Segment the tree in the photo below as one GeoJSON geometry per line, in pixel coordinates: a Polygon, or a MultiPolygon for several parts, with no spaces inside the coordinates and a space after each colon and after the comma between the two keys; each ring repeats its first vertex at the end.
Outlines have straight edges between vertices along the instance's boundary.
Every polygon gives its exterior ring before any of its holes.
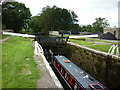
{"type": "Polygon", "coordinates": [[[103,28],[107,27],[108,26],[109,26],[108,20],[107,20],[104,18],[98,17],[100,18],[96,18],[94,23],[92,24],[93,28],[92,27],[92,32],[103,32],[103,28]]]}
{"type": "Polygon", "coordinates": [[[79,30],[80,32],[80,28],[79,24],[71,24],[70,26],[70,30],[79,30]]]}
{"type": "Polygon", "coordinates": [[[38,18],[39,20],[38,16],[33,16],[30,21],[29,24],[29,33],[32,34],[39,34],[41,30],[41,24],[40,26],[39,22],[38,18]]]}
{"type": "Polygon", "coordinates": [[[42,34],[47,35],[48,35],[48,34],[51,29],[51,25],[52,21],[51,22],[52,18],[51,15],[52,17],[52,9],[48,6],[45,8],[43,8],[42,12],[38,18],[39,27],[41,27],[41,30],[40,30],[42,34]]]}
{"type": "Polygon", "coordinates": [[[79,18],[78,17],[75,13],[74,11],[70,10],[68,11],[70,12],[72,19],[72,24],[74,24],[78,22],[79,21],[75,18],[79,18]]]}
{"type": "Polygon", "coordinates": [[[27,9],[23,3],[13,2],[4,2],[2,5],[2,21],[3,25],[7,28],[5,29],[13,29],[15,33],[16,32],[20,32],[20,31],[22,28],[27,29],[29,20],[30,20],[31,14],[28,7],[27,9]]]}
{"type": "Polygon", "coordinates": [[[48,6],[45,8],[44,7],[40,16],[41,20],[42,23],[40,24],[44,24],[41,26],[44,26],[44,31],[46,31],[46,29],[50,29],[47,31],[52,30],[68,30],[72,22],[71,16],[67,9],[62,8],[64,9],[62,9],[55,6],[52,7],[52,8],[48,6]]]}
{"type": "MultiPolygon", "coordinates": [[[[42,8],[42,13],[39,14],[37,18],[37,20],[35,20],[35,23],[38,23],[35,25],[39,25],[37,27],[42,30],[38,30],[40,31],[46,35],[48,35],[49,30],[50,31],[57,30],[69,30],[73,24],[77,24],[75,22],[77,21],[76,17],[78,16],[74,14],[76,13],[73,13],[73,10],[72,12],[73,14],[66,9],[59,8],[55,6],[51,7],[49,6],[45,6],[47,7],[42,8]]],[[[74,25],[74,27],[76,26],[78,25],[74,25]]]]}

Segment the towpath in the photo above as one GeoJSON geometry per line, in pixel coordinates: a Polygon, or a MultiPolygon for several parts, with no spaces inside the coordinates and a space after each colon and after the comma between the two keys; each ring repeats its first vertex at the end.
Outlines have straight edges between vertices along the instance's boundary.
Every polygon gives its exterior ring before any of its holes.
{"type": "Polygon", "coordinates": [[[37,87],[38,89],[43,88],[58,88],[55,84],[51,76],[50,75],[48,70],[45,65],[43,61],[43,59],[40,55],[36,56],[35,54],[34,58],[37,64],[38,64],[38,68],[40,69],[41,75],[40,73],[40,78],[37,83],[37,87]]]}
{"type": "Polygon", "coordinates": [[[7,37],[3,39],[0,39],[0,43],[1,43],[11,38],[12,36],[8,37],[7,37]]]}

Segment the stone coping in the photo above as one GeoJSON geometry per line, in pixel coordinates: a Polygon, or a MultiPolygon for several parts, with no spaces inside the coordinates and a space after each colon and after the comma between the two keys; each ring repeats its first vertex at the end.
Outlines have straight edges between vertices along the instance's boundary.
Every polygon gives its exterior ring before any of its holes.
{"type": "Polygon", "coordinates": [[[114,55],[112,55],[108,53],[97,50],[90,48],[80,45],[76,44],[72,42],[67,42],[68,44],[76,46],[88,51],[94,53],[106,56],[114,58],[120,60],[120,56],[114,55]]]}

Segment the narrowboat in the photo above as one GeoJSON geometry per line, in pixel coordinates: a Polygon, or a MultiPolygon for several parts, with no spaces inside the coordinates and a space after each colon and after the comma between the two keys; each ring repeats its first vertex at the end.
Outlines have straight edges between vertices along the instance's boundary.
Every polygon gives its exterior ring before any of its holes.
{"type": "Polygon", "coordinates": [[[75,90],[86,90],[84,89],[93,90],[107,90],[109,89],[94,78],[89,74],[73,63],[67,58],[64,56],[60,55],[60,56],[58,55],[56,56],[54,56],[52,60],[52,63],[54,67],[55,67],[57,71],[67,84],[68,85],[70,89],[75,90]]]}

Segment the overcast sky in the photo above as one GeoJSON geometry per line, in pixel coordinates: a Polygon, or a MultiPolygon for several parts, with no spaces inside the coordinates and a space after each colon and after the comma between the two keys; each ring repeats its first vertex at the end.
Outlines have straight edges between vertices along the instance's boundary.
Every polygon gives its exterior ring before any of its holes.
{"type": "Polygon", "coordinates": [[[95,20],[95,18],[100,17],[106,18],[110,24],[111,27],[116,26],[118,26],[118,1],[120,1],[120,0],[16,0],[16,1],[24,3],[26,6],[26,7],[30,8],[30,10],[33,16],[34,16],[41,12],[41,9],[47,5],[51,6],[56,5],[56,6],[61,8],[65,8],[69,10],[73,10],[78,16],[79,24],[82,25],[92,24],[95,20]]]}

